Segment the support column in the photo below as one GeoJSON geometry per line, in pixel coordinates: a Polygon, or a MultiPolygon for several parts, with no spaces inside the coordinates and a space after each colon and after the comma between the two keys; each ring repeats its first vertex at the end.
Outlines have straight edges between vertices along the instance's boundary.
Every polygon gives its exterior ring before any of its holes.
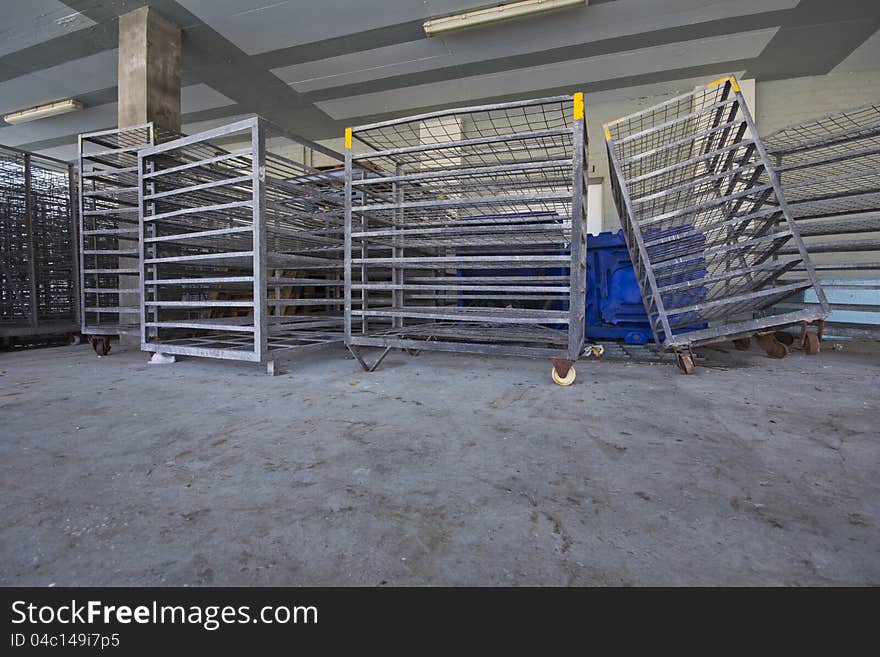
{"type": "Polygon", "coordinates": [[[163,17],[152,7],[146,6],[120,16],[119,21],[118,99],[118,127],[126,127],[152,122],[160,129],[179,133],[181,126],[181,77],[180,70],[181,48],[181,29],[163,17]]]}
{"type": "MultiPolygon", "coordinates": [[[[181,30],[148,5],[119,16],[118,81],[118,127],[123,128],[150,123],[154,123],[154,135],[168,133],[179,134],[181,130],[181,30]]],[[[140,307],[143,288],[139,276],[119,276],[120,288],[138,289],[139,293],[121,293],[119,305],[140,307]]],[[[120,257],[119,263],[122,268],[139,267],[139,258],[120,257]]],[[[120,237],[119,248],[129,248],[130,238],[120,237]]],[[[120,323],[129,323],[137,317],[130,315],[120,315],[120,323]]],[[[132,243],[138,248],[139,243],[136,237],[132,243]]]]}

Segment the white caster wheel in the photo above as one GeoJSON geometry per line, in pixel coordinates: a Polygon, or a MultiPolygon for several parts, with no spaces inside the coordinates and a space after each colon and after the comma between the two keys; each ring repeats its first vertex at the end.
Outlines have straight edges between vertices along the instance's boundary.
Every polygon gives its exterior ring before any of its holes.
{"type": "Polygon", "coordinates": [[[569,386],[573,384],[576,378],[575,368],[571,367],[565,377],[560,376],[557,371],[555,367],[553,367],[552,372],[552,378],[555,383],[561,386],[569,386]]]}

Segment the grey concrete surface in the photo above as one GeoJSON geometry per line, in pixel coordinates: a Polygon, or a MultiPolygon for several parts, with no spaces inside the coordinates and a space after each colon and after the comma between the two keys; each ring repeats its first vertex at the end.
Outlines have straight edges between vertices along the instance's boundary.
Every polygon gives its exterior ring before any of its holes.
{"type": "Polygon", "coordinates": [[[795,353],[780,362],[752,353],[710,351],[698,373],[686,378],[669,365],[591,361],[579,363],[577,384],[565,390],[550,383],[549,362],[393,352],[375,374],[362,373],[341,348],[289,362],[274,379],[253,365],[186,360],[170,365],[147,365],[147,354],[115,346],[112,355],[99,360],[87,346],[0,353],[0,585],[785,585],[880,584],[880,430],[880,349],[875,345],[848,345],[843,352],[826,347],[816,358],[795,353]]]}

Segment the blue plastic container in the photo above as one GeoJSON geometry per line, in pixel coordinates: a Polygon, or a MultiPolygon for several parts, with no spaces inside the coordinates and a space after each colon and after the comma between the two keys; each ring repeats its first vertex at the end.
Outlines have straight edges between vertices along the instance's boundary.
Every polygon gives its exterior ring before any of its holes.
{"type": "MultiPolygon", "coordinates": [[[[644,307],[639,287],[622,231],[587,235],[585,326],[585,337],[586,341],[611,340],[622,340],[628,344],[645,344],[655,341],[644,307]]],[[[466,277],[484,275],[505,275],[530,276],[549,273],[568,276],[569,268],[561,268],[551,271],[522,268],[495,271],[460,269],[457,276],[466,277]]],[[[696,302],[705,298],[706,288],[698,287],[675,295],[674,301],[677,306],[696,302]]],[[[544,302],[520,302],[521,307],[567,310],[568,302],[544,302]]],[[[705,276],[705,269],[700,269],[681,276],[670,276],[662,282],[669,284],[683,280],[699,279],[705,276]]],[[[472,301],[467,304],[463,299],[458,305],[487,305],[472,301]]],[[[688,328],[692,330],[703,328],[707,324],[699,324],[688,328]]],[[[481,250],[482,254],[495,253],[499,251],[481,250]]],[[[677,231],[690,227],[671,229],[677,231]]],[[[698,235],[693,239],[704,239],[698,235]]]]}
{"type": "Polygon", "coordinates": [[[587,341],[615,339],[631,344],[644,344],[653,341],[653,335],[644,307],[639,287],[625,242],[622,231],[615,232],[605,232],[587,237],[586,303],[585,314],[585,337],[587,341]]]}

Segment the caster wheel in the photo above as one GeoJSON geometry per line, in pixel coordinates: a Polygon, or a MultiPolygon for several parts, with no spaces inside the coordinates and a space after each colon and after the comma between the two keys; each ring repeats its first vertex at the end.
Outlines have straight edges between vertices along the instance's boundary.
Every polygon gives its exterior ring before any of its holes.
{"type": "Polygon", "coordinates": [[[687,353],[676,353],[677,366],[683,374],[690,375],[695,371],[695,364],[692,355],[687,353]]]}
{"type": "Polygon", "coordinates": [[[552,378],[554,382],[558,385],[563,386],[569,386],[573,384],[576,378],[575,368],[571,367],[565,377],[561,377],[558,373],[555,367],[552,370],[552,378]]]}
{"type": "Polygon", "coordinates": [[[804,342],[804,351],[809,355],[814,355],[820,352],[820,341],[816,332],[808,332],[805,337],[804,342]]]}
{"type": "Polygon", "coordinates": [[[788,348],[784,343],[776,342],[768,346],[765,351],[769,357],[779,359],[784,358],[789,352],[788,348]]]}
{"type": "Polygon", "coordinates": [[[595,345],[591,347],[591,352],[592,356],[597,358],[602,356],[604,353],[604,345],[595,345]]]}
{"type": "Polygon", "coordinates": [[[751,340],[748,336],[744,338],[740,338],[733,341],[733,343],[736,349],[741,351],[745,351],[749,350],[751,344],[751,340]]]}
{"type": "Polygon", "coordinates": [[[794,343],[794,336],[790,333],[782,331],[779,331],[774,334],[775,339],[779,342],[789,347],[794,343]]]}
{"type": "Polygon", "coordinates": [[[94,350],[98,356],[103,356],[108,355],[111,349],[110,340],[108,336],[104,338],[94,338],[91,340],[92,346],[94,350]]]}

